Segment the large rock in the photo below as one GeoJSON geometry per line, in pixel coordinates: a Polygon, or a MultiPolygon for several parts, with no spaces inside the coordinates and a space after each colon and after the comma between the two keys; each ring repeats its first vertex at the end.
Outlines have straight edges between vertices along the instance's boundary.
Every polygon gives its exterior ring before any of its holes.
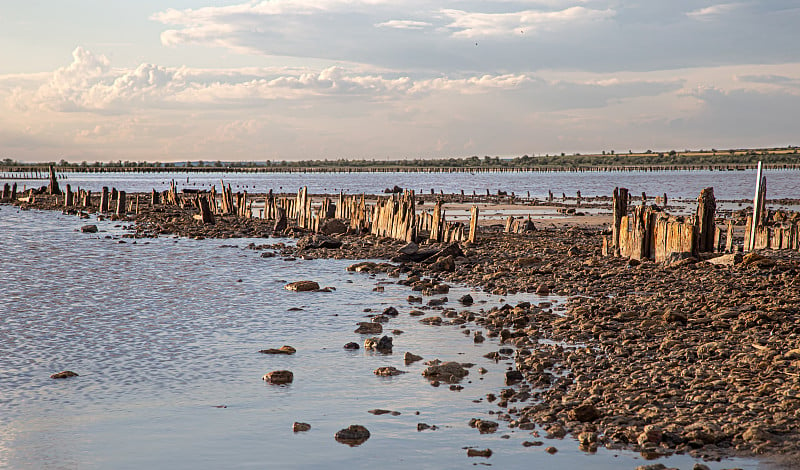
{"type": "Polygon", "coordinates": [[[374,374],[380,376],[394,376],[401,375],[407,372],[399,370],[392,366],[383,366],[385,367],[380,367],[374,370],[374,374]]]}
{"type": "Polygon", "coordinates": [[[453,256],[447,255],[449,256],[441,257],[430,266],[430,269],[435,272],[454,272],[456,267],[455,262],[453,256]]]}
{"type": "Polygon", "coordinates": [[[261,378],[270,384],[274,384],[278,385],[292,383],[293,381],[293,372],[286,370],[278,370],[267,373],[261,378]]]}
{"type": "Polygon", "coordinates": [[[448,383],[457,383],[470,372],[457,362],[451,362],[453,361],[429,366],[422,373],[422,375],[430,380],[436,380],[448,383]]]}
{"type": "Polygon", "coordinates": [[[343,243],[339,240],[322,234],[314,234],[301,238],[296,245],[299,250],[307,250],[324,248],[335,249],[341,247],[343,243]]]}
{"type": "Polygon", "coordinates": [[[85,225],[80,228],[82,233],[97,233],[99,228],[95,225],[85,225]]]}
{"type": "Polygon", "coordinates": [[[374,337],[366,339],[364,344],[364,348],[370,350],[375,350],[381,352],[387,353],[392,351],[393,346],[392,341],[392,337],[384,336],[380,338],[374,337]]]}
{"type": "Polygon", "coordinates": [[[334,436],[336,441],[352,446],[357,446],[369,439],[370,435],[369,431],[364,426],[358,425],[353,425],[339,431],[334,436]]]}
{"type": "Polygon", "coordinates": [[[383,332],[383,328],[380,323],[372,322],[358,322],[359,327],[353,332],[360,334],[379,334],[383,332]]]}
{"type": "Polygon", "coordinates": [[[320,289],[318,282],[305,280],[303,281],[298,281],[287,284],[283,287],[287,290],[300,292],[315,291],[320,289]]]}
{"type": "Polygon", "coordinates": [[[338,219],[330,219],[325,221],[320,228],[320,232],[328,236],[336,234],[342,234],[347,232],[349,227],[342,220],[338,219]]]}
{"type": "Polygon", "coordinates": [[[590,422],[595,420],[599,418],[601,414],[593,405],[589,404],[584,404],[579,406],[568,411],[568,418],[572,420],[583,422],[590,422]]]}

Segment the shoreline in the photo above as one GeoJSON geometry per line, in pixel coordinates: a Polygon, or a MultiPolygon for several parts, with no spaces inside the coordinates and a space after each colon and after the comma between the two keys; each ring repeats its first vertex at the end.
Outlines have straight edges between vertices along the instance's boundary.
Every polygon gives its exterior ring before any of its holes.
{"type": "MultiPolygon", "coordinates": [[[[586,447],[627,448],[651,456],[685,453],[697,458],[751,457],[766,458],[798,454],[800,430],[800,341],[793,325],[800,319],[800,297],[797,293],[800,254],[771,251],[726,267],[699,260],[668,265],[600,257],[601,233],[599,226],[577,227],[572,220],[561,227],[522,234],[483,233],[476,244],[461,244],[462,253],[454,253],[452,269],[434,262],[404,262],[393,268],[397,273],[441,283],[459,283],[495,294],[551,292],[570,298],[564,317],[538,305],[518,305],[489,311],[473,323],[488,337],[497,337],[514,350],[506,357],[513,358],[526,390],[498,391],[500,410],[514,428],[534,423],[554,436],[570,434],[586,447]],[[552,342],[586,346],[576,348],[557,347],[552,342]]],[[[175,234],[192,237],[225,238],[261,236],[269,232],[269,221],[223,216],[209,229],[191,218],[191,211],[174,208],[120,219],[129,223],[130,238],[175,234]]],[[[296,257],[349,259],[391,259],[405,243],[371,236],[335,234],[343,247],[311,249],[286,248],[296,257]]],[[[56,210],[43,198],[31,208],[56,210]]],[[[424,249],[452,250],[452,245],[421,245],[424,249]]],[[[302,237],[306,232],[295,230],[291,235],[302,237]]]]}

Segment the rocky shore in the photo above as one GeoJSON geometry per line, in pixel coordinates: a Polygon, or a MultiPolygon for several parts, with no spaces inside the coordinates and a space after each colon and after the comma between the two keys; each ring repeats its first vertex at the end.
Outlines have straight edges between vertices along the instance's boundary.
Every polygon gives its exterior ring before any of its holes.
{"type": "MultiPolygon", "coordinates": [[[[428,324],[469,324],[476,342],[486,337],[500,339],[502,346],[488,358],[496,360],[513,359],[517,369],[506,374],[507,387],[487,396],[497,418],[516,428],[556,438],[571,436],[583,450],[592,451],[600,447],[633,449],[648,457],[683,453],[710,460],[731,456],[800,457],[800,253],[774,250],[712,259],[684,259],[671,265],[601,256],[602,229],[576,226],[517,234],[483,232],[476,244],[407,246],[401,241],[333,230],[325,235],[312,235],[291,227],[279,234],[299,239],[296,245],[280,242],[250,246],[265,255],[301,258],[384,259],[392,262],[360,264],[358,271],[389,273],[411,289],[409,303],[427,302],[426,295],[446,293],[447,284],[461,283],[496,294],[531,293],[530,301],[481,312],[464,299],[428,306],[442,321],[428,324]],[[566,310],[553,310],[548,295],[567,297],[566,310]]],[[[119,218],[130,239],[174,235],[196,238],[271,237],[275,223],[264,219],[217,216],[215,225],[205,225],[194,218],[195,210],[164,207],[143,208],[139,214],[119,218]]],[[[44,195],[23,208],[62,209],[44,195]]]]}

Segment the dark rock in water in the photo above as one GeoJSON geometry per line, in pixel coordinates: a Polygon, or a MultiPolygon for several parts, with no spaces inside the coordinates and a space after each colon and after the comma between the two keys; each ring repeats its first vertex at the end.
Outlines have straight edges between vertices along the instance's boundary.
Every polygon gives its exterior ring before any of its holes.
{"type": "Polygon", "coordinates": [[[463,257],[464,254],[458,243],[452,243],[447,246],[435,254],[434,259],[439,259],[450,256],[454,258],[463,257]]]}
{"type": "Polygon", "coordinates": [[[260,350],[259,353],[266,354],[272,354],[281,355],[279,354],[288,355],[296,354],[296,350],[293,346],[285,345],[280,348],[276,349],[273,348],[269,349],[260,350]]]}
{"type": "Polygon", "coordinates": [[[521,382],[524,378],[522,373],[517,370],[513,370],[505,372],[505,384],[510,385],[521,382]]]}
{"type": "Polygon", "coordinates": [[[305,432],[310,430],[311,429],[311,425],[307,423],[298,422],[294,422],[296,423],[293,423],[293,432],[297,433],[298,432],[305,432]]]}
{"type": "Polygon", "coordinates": [[[99,228],[95,225],[85,225],[80,228],[82,233],[97,233],[99,228]]]}
{"type": "Polygon", "coordinates": [[[318,290],[320,286],[317,282],[304,280],[305,281],[298,281],[287,284],[283,287],[287,290],[301,292],[313,291],[318,290]]]}
{"type": "Polygon", "coordinates": [[[418,262],[426,260],[440,252],[436,250],[420,250],[410,254],[401,253],[395,257],[391,258],[391,261],[396,262],[418,262]]]}
{"type": "Polygon", "coordinates": [[[467,306],[471,305],[475,302],[474,301],[473,297],[469,294],[467,294],[458,299],[460,300],[459,301],[462,305],[467,306]]]}
{"type": "Polygon", "coordinates": [[[399,314],[398,310],[394,307],[388,307],[383,311],[383,315],[385,315],[395,317],[399,315],[399,314]]]}
{"type": "Polygon", "coordinates": [[[392,188],[386,188],[384,191],[385,194],[395,194],[402,193],[403,189],[397,185],[393,185],[395,186],[392,188]]]}
{"type": "Polygon", "coordinates": [[[488,434],[496,432],[498,428],[499,424],[493,421],[473,418],[469,423],[469,426],[477,429],[482,434],[488,434]]]}
{"type": "Polygon", "coordinates": [[[457,383],[470,372],[457,362],[446,362],[441,364],[431,365],[425,369],[422,373],[423,376],[430,380],[442,381],[448,383],[457,383]]]}
{"type": "Polygon", "coordinates": [[[336,234],[342,234],[347,232],[349,227],[346,223],[339,219],[329,219],[324,222],[320,228],[320,232],[328,236],[336,234]]]}
{"type": "Polygon", "coordinates": [[[344,349],[352,350],[356,350],[360,348],[359,344],[354,342],[350,342],[344,345],[344,349]]]}
{"type": "Polygon", "coordinates": [[[381,324],[376,322],[358,322],[359,327],[353,332],[360,334],[379,334],[383,332],[383,328],[381,324]]]}
{"type": "Polygon", "coordinates": [[[441,298],[431,299],[427,302],[428,306],[439,306],[443,305],[448,302],[448,298],[447,297],[443,297],[441,298]]]}
{"type": "Polygon", "coordinates": [[[50,378],[53,379],[63,379],[67,378],[76,377],[80,375],[72,371],[66,370],[51,375],[50,378]]]}
{"type": "Polygon", "coordinates": [[[293,379],[293,372],[286,370],[278,370],[265,374],[262,378],[263,380],[271,384],[278,384],[276,385],[292,383],[293,379]]]}
{"type": "Polygon", "coordinates": [[[347,428],[339,431],[334,436],[336,441],[353,447],[362,444],[369,439],[370,435],[369,431],[364,426],[358,425],[352,425],[347,428]]]}
{"type": "Polygon", "coordinates": [[[322,234],[315,234],[304,237],[298,241],[296,245],[299,250],[304,250],[325,248],[334,249],[341,247],[343,243],[339,240],[322,234]]]}
{"type": "Polygon", "coordinates": [[[392,366],[383,366],[385,367],[380,367],[374,370],[374,374],[380,376],[394,376],[401,375],[407,372],[399,370],[392,366]]]}
{"type": "Polygon", "coordinates": [[[487,458],[491,457],[492,453],[491,449],[484,449],[482,450],[470,448],[471,449],[467,449],[467,456],[470,457],[483,457],[487,458]]]}
{"type": "Polygon", "coordinates": [[[410,352],[406,352],[404,355],[404,361],[407,365],[417,361],[423,360],[422,356],[416,355],[410,352]]]}
{"type": "Polygon", "coordinates": [[[276,256],[277,255],[273,252],[265,252],[261,253],[260,257],[265,258],[272,258],[276,256]]]}
{"type": "Polygon", "coordinates": [[[393,346],[392,341],[392,337],[384,336],[380,338],[374,337],[366,339],[364,345],[365,349],[375,350],[381,352],[391,352],[393,346]]]}

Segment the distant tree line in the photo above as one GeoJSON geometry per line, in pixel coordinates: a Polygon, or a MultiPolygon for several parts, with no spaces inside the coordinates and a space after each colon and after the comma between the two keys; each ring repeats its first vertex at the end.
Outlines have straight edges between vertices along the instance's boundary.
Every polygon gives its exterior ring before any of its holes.
{"type": "Polygon", "coordinates": [[[86,162],[69,162],[64,159],[54,162],[25,163],[6,158],[0,160],[0,166],[7,167],[32,166],[39,167],[51,165],[62,169],[91,167],[96,168],[185,168],[189,167],[208,168],[252,168],[267,167],[290,168],[509,168],[536,168],[541,167],[570,168],[636,166],[697,166],[736,164],[753,164],[760,161],[766,164],[800,164],[797,147],[790,146],[782,148],[681,151],[655,152],[650,150],[640,153],[629,152],[620,154],[614,151],[583,155],[577,153],[573,154],[545,155],[504,158],[497,156],[427,159],[378,160],[374,159],[332,159],[293,161],[232,162],[214,161],[157,162],[138,161],[86,162]]]}

